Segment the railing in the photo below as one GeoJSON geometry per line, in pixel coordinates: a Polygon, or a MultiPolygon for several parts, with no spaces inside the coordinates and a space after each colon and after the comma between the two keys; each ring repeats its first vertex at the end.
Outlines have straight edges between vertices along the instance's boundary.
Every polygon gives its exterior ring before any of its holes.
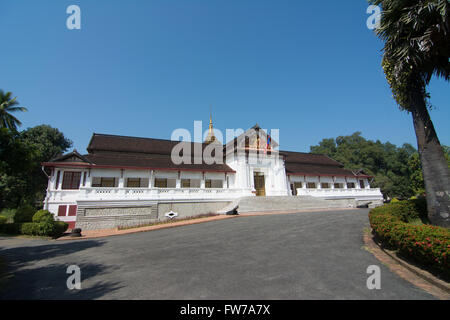
{"type": "Polygon", "coordinates": [[[382,194],[379,188],[363,189],[345,189],[341,188],[337,189],[311,189],[297,188],[297,196],[309,196],[325,198],[329,198],[350,197],[354,196],[357,197],[370,197],[383,198],[382,194]]]}
{"type": "Polygon", "coordinates": [[[215,198],[231,199],[247,195],[251,196],[251,189],[234,189],[212,188],[121,188],[99,187],[85,187],[78,190],[55,190],[47,192],[49,201],[60,201],[95,200],[143,200],[176,199],[217,199],[215,198]]]}

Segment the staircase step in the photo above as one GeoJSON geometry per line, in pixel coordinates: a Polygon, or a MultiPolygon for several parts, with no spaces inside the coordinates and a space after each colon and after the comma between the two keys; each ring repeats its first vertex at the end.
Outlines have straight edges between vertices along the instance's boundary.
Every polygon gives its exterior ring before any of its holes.
{"type": "Polygon", "coordinates": [[[235,212],[239,213],[273,211],[290,211],[294,210],[317,209],[342,208],[356,207],[356,201],[351,199],[327,200],[306,196],[276,196],[272,197],[243,197],[236,200],[231,204],[217,213],[230,214],[235,212]]]}

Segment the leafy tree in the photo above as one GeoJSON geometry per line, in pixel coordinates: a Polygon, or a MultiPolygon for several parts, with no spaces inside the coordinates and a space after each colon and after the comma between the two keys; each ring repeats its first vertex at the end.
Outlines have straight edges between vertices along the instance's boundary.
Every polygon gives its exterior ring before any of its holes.
{"type": "Polygon", "coordinates": [[[394,97],[400,108],[411,113],[417,140],[419,156],[423,173],[427,199],[429,220],[434,224],[446,227],[450,227],[450,215],[448,211],[450,204],[450,172],[441,146],[428,111],[430,97],[426,89],[433,75],[450,80],[450,2],[445,0],[368,0],[372,4],[381,6],[383,12],[381,17],[380,26],[376,31],[377,35],[385,42],[382,66],[394,97]]]}
{"type": "Polygon", "coordinates": [[[18,103],[19,104],[16,98],[12,98],[12,92],[5,92],[0,89],[0,128],[7,128],[11,130],[16,131],[17,127],[21,125],[21,123],[16,117],[11,114],[19,111],[23,112],[28,110],[24,107],[17,107],[18,103]]]}
{"type": "Polygon", "coordinates": [[[69,148],[72,146],[72,142],[64,136],[64,134],[57,129],[47,125],[41,125],[25,130],[20,133],[20,137],[23,143],[26,144],[29,149],[33,150],[33,165],[30,171],[27,186],[27,194],[31,202],[42,202],[45,196],[46,188],[48,182],[47,178],[42,171],[41,164],[42,162],[46,162],[64,153],[69,148]]]}
{"type": "Polygon", "coordinates": [[[0,128],[0,208],[9,207],[15,208],[26,203],[34,205],[41,202],[44,198],[47,184],[47,179],[41,169],[41,163],[47,161],[56,156],[61,154],[69,148],[72,144],[59,130],[46,125],[41,125],[21,132],[13,131],[6,128],[0,128]]]}
{"type": "Polygon", "coordinates": [[[383,144],[379,141],[370,141],[361,136],[361,132],[357,132],[349,136],[340,136],[335,139],[324,139],[316,146],[310,146],[311,153],[325,154],[343,164],[346,168],[355,171],[364,169],[364,172],[374,177],[372,184],[375,187],[379,187],[386,198],[408,198],[415,194],[410,184],[409,174],[410,172],[408,165],[409,160],[416,151],[412,146],[408,144],[398,147],[388,142],[383,144]]]}
{"type": "Polygon", "coordinates": [[[0,208],[7,207],[18,207],[23,197],[27,192],[27,184],[29,180],[29,175],[34,165],[34,159],[35,157],[34,150],[31,148],[21,140],[17,132],[13,132],[6,128],[0,128],[0,208]]]}
{"type": "Polygon", "coordinates": [[[23,141],[29,145],[34,148],[37,153],[37,157],[40,162],[48,161],[64,153],[68,149],[72,146],[72,141],[66,138],[63,133],[59,131],[59,130],[48,125],[40,125],[35,127],[22,131],[20,135],[23,141]]]}

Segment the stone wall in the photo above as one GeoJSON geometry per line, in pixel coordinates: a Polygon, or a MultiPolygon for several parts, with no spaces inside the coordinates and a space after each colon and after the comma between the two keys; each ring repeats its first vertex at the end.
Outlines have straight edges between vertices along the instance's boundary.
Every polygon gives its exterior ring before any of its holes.
{"type": "Polygon", "coordinates": [[[84,230],[113,229],[119,227],[130,227],[144,225],[169,219],[164,215],[168,212],[172,211],[178,214],[177,218],[183,218],[216,212],[229,204],[229,201],[222,201],[218,202],[197,202],[151,203],[144,203],[135,202],[131,203],[117,202],[104,203],[100,202],[94,203],[87,203],[79,202],[78,206],[76,223],[75,227],[84,230]]]}
{"type": "Polygon", "coordinates": [[[183,218],[205,214],[212,213],[216,213],[231,203],[231,201],[225,201],[221,202],[187,202],[165,203],[158,203],[158,216],[160,220],[165,220],[165,213],[172,211],[177,213],[179,218],[183,218]]]}

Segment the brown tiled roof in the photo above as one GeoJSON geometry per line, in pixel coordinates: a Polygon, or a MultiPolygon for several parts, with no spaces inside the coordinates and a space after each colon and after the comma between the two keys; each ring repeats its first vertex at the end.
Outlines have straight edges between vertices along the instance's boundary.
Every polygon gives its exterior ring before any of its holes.
{"type": "Polygon", "coordinates": [[[286,171],[287,175],[303,175],[326,176],[344,176],[353,177],[356,175],[351,171],[343,168],[339,166],[321,165],[307,164],[302,163],[286,162],[286,171]]]}
{"type": "MultiPolygon", "coordinates": [[[[180,142],[167,140],[119,136],[112,135],[94,134],[89,144],[88,149],[89,154],[80,157],[90,163],[74,163],[66,161],[67,156],[62,157],[50,162],[43,164],[46,166],[81,166],[111,168],[130,168],[143,169],[166,170],[177,170],[223,172],[235,172],[227,164],[207,164],[203,162],[200,164],[195,164],[193,159],[189,165],[185,163],[178,165],[172,162],[171,155],[172,149],[180,142]]],[[[197,143],[184,142],[192,147],[191,152],[193,152],[197,143]]],[[[202,150],[209,144],[201,144],[202,150]]]]}
{"type": "MultiPolygon", "coordinates": [[[[83,156],[79,155],[82,159],[86,159],[91,167],[136,168],[162,170],[181,170],[204,171],[234,172],[228,165],[224,164],[188,164],[175,165],[172,161],[170,156],[173,148],[180,142],[176,141],[157,139],[133,137],[99,134],[94,133],[87,149],[90,154],[83,156]]],[[[343,165],[325,155],[285,151],[280,151],[279,154],[285,157],[287,175],[316,175],[355,176],[355,174],[349,170],[344,169],[343,165]]],[[[68,165],[68,162],[62,162],[65,157],[43,164],[48,166],[61,165],[68,165]]],[[[185,142],[192,146],[192,153],[197,143],[185,142]]],[[[202,150],[209,144],[201,143],[202,150]]],[[[74,163],[73,165],[83,165],[74,163]]]]}
{"type": "Polygon", "coordinates": [[[328,165],[335,166],[339,166],[343,167],[342,164],[332,159],[325,155],[319,154],[304,153],[298,152],[284,151],[280,151],[280,154],[285,156],[285,161],[288,162],[310,164],[328,165]]]}
{"type": "Polygon", "coordinates": [[[194,164],[194,161],[191,161],[191,164],[184,164],[177,165],[172,162],[170,155],[165,156],[157,155],[153,156],[149,155],[130,155],[119,153],[111,153],[109,154],[89,154],[84,156],[91,161],[97,166],[109,167],[132,168],[145,168],[158,170],[178,170],[201,171],[232,172],[234,172],[228,165],[224,164],[194,164]]]}
{"type": "Polygon", "coordinates": [[[304,153],[287,151],[280,151],[280,154],[285,156],[286,175],[303,175],[326,176],[341,176],[354,177],[355,175],[352,171],[345,169],[343,165],[325,155],[319,154],[304,153]]]}
{"type": "MultiPolygon", "coordinates": [[[[137,153],[155,154],[170,155],[172,150],[180,141],[175,141],[160,139],[146,138],[98,134],[94,133],[88,146],[87,149],[89,153],[110,152],[137,153]]],[[[203,150],[208,144],[202,143],[194,143],[188,142],[194,146],[200,144],[203,150]]]]}

